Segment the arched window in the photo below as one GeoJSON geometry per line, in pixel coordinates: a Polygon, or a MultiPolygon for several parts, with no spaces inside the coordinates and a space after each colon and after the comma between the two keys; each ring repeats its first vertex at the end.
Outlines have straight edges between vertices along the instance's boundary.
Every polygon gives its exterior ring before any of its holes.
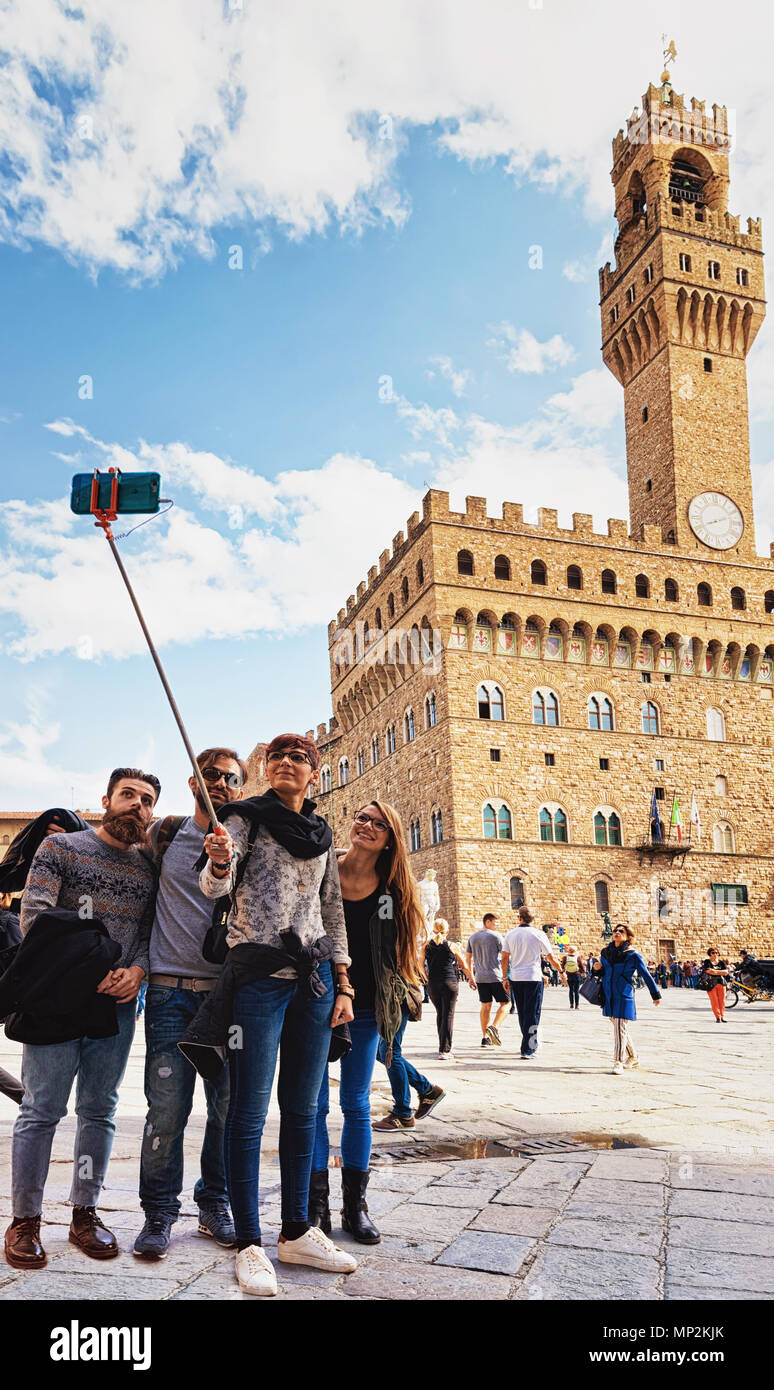
{"type": "Polygon", "coordinates": [[[388,611],[390,619],[394,618],[395,612],[395,603],[394,596],[391,592],[388,597],[388,611]]]}
{"type": "Polygon", "coordinates": [[[504,802],[487,802],[483,808],[483,828],[484,838],[491,839],[512,839],[512,819],[510,810],[504,802]]]}
{"type": "Polygon", "coordinates": [[[774,612],[774,590],[767,590],[764,596],[764,607],[767,614],[774,612]]]}
{"type": "Polygon", "coordinates": [[[375,766],[379,763],[380,755],[380,751],[379,738],[378,734],[374,734],[371,741],[371,765],[375,766]]]}
{"type": "Polygon", "coordinates": [[[349,778],[349,766],[347,757],[344,757],[339,760],[338,769],[338,785],[342,787],[348,784],[349,778]]]}
{"type": "Polygon", "coordinates": [[[437,722],[437,707],[435,694],[431,692],[425,698],[424,706],[425,710],[425,727],[430,728],[435,726],[437,722]]]}
{"type": "Polygon", "coordinates": [[[376,626],[377,630],[382,631],[382,623],[381,610],[377,607],[375,614],[375,618],[376,626]]]}
{"type": "Polygon", "coordinates": [[[410,707],[404,714],[404,744],[413,741],[415,737],[415,723],[413,711],[410,707]]]}
{"type": "Polygon", "coordinates": [[[621,824],[619,816],[613,811],[600,809],[595,814],[593,819],[594,831],[594,842],[598,845],[621,845],[621,824]]]}
{"type": "Polygon", "coordinates": [[[331,771],[330,766],[326,764],[321,768],[320,775],[320,790],[321,794],[326,794],[331,792],[331,771]]]}
{"type": "Polygon", "coordinates": [[[746,606],[746,597],[744,589],[736,586],[731,589],[731,603],[732,609],[738,611],[745,610],[746,606]]]}
{"type": "Polygon", "coordinates": [[[725,797],[728,793],[728,781],[725,775],[720,774],[715,776],[714,785],[714,793],[716,796],[725,797]]]}
{"type": "Polygon", "coordinates": [[[567,570],[567,587],[574,590],[581,590],[583,586],[582,573],[581,568],[576,565],[570,565],[567,570]]]}
{"type": "Polygon", "coordinates": [[[419,818],[410,820],[410,848],[412,852],[421,849],[421,826],[419,818]]]}
{"type": "Polygon", "coordinates": [[[542,560],[534,560],[531,564],[531,582],[534,584],[545,585],[547,581],[547,573],[546,566],[542,560]]]}
{"type": "Polygon", "coordinates": [[[442,842],[443,838],[442,811],[439,809],[431,812],[431,843],[438,844],[442,842]]]}
{"type": "Polygon", "coordinates": [[[609,911],[609,891],[607,882],[604,880],[597,880],[594,885],[595,897],[595,908],[596,912],[602,914],[609,911]]]}
{"type": "Polygon", "coordinates": [[[388,756],[396,751],[396,731],[395,724],[393,723],[387,726],[385,737],[385,742],[386,752],[388,756]]]}
{"type": "Polygon", "coordinates": [[[601,578],[601,589],[603,594],[616,594],[617,590],[617,582],[615,572],[609,569],[605,569],[602,573],[601,578]]]}
{"type": "Polygon", "coordinates": [[[491,619],[486,612],[483,611],[478,613],[476,620],[476,626],[481,627],[492,627],[491,619]]]}
{"type": "Polygon", "coordinates": [[[650,595],[650,585],[647,576],[643,574],[638,574],[635,579],[635,595],[639,598],[648,598],[650,595]]]}
{"type": "Polygon", "coordinates": [[[401,582],[401,592],[404,605],[408,603],[409,597],[409,586],[407,577],[404,576],[401,582]]]}
{"type": "Polygon", "coordinates": [[[603,695],[592,695],[588,701],[588,722],[590,730],[607,731],[612,731],[614,727],[613,705],[609,698],[603,695]]]}
{"type": "Polygon", "coordinates": [[[702,582],[697,587],[697,598],[699,606],[712,606],[712,591],[709,584],[702,582]]]}
{"type": "Polygon", "coordinates": [[[537,725],[559,726],[559,704],[557,695],[552,690],[538,689],[533,693],[533,723],[537,725]]]}
{"type": "Polygon", "coordinates": [[[474,563],[472,553],[466,550],[462,550],[458,552],[457,561],[458,575],[472,576],[474,573],[474,563]]]}
{"type": "Polygon", "coordinates": [[[713,833],[714,851],[720,853],[734,853],[735,848],[734,841],[734,833],[732,827],[726,822],[719,822],[714,827],[713,833]]]}
{"type": "Polygon", "coordinates": [[[363,748],[358,748],[356,757],[357,776],[363,776],[365,769],[365,758],[363,748]]]}
{"type": "Polygon", "coordinates": [[[502,555],[498,555],[495,559],[494,566],[494,575],[497,580],[510,580],[511,576],[511,567],[510,562],[506,556],[502,555]]]}
{"type": "Polygon", "coordinates": [[[669,602],[677,602],[679,597],[679,591],[677,582],[671,578],[666,578],[664,585],[665,595],[665,600],[669,602]]]}
{"type": "Polygon", "coordinates": [[[539,820],[540,840],[546,842],[566,843],[568,838],[566,813],[559,807],[553,808],[545,806],[540,809],[539,820]]]}
{"type": "Polygon", "coordinates": [[[510,879],[510,890],[511,908],[517,911],[519,907],[524,906],[526,901],[524,884],[521,878],[513,875],[510,879]]]}
{"type": "Polygon", "coordinates": [[[641,707],[642,721],[642,731],[646,734],[659,734],[659,713],[656,705],[651,702],[644,702],[641,707]]]}
{"type": "Polygon", "coordinates": [[[419,558],[416,568],[416,573],[418,586],[421,587],[424,583],[424,572],[423,561],[419,558]]]}
{"type": "Polygon", "coordinates": [[[500,687],[492,682],[482,682],[477,689],[478,717],[482,719],[489,719],[497,721],[504,721],[504,696],[500,687]]]}
{"type": "Polygon", "coordinates": [[[715,741],[725,741],[726,737],[726,733],[725,718],[722,710],[715,708],[709,708],[706,713],[706,717],[707,735],[708,739],[715,741]]]}

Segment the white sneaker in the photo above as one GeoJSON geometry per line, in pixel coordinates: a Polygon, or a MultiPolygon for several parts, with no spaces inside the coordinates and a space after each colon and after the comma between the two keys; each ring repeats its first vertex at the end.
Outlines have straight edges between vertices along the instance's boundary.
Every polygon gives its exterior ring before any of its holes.
{"type": "Polygon", "coordinates": [[[237,1280],[242,1291],[248,1294],[262,1296],[272,1296],[278,1293],[276,1272],[261,1246],[251,1245],[237,1253],[235,1271],[237,1280]]]}
{"type": "Polygon", "coordinates": [[[612,1070],[612,1074],[622,1074],[623,1070],[623,1064],[619,1061],[614,1063],[612,1070]]]}
{"type": "Polygon", "coordinates": [[[311,1227],[304,1235],[294,1240],[278,1241],[278,1258],[280,1262],[304,1265],[336,1273],[349,1273],[357,1269],[357,1260],[349,1254],[339,1248],[317,1227],[311,1227]]]}
{"type": "Polygon", "coordinates": [[[624,1062],[624,1069],[638,1069],[640,1064],[639,1057],[635,1056],[630,1058],[624,1062]]]}

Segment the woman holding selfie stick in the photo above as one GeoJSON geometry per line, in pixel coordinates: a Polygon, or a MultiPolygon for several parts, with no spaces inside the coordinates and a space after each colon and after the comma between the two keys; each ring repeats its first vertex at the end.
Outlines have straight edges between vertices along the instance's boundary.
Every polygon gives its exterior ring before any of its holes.
{"type": "Polygon", "coordinates": [[[276,1273],[263,1249],[258,1209],[258,1183],[261,1140],[279,1056],[280,1155],[282,1224],[277,1253],[280,1264],[299,1264],[339,1273],[352,1272],[358,1263],[307,1221],[307,1207],[318,1097],[330,1050],[331,1029],[354,1018],[346,932],[332,832],[307,796],[320,760],[313,741],[289,733],[275,738],[266,747],[266,766],[270,789],[265,795],[235,803],[219,812],[223,824],[205,838],[206,864],[199,879],[204,894],[214,899],[232,893],[227,939],[227,958],[219,985],[231,1009],[229,1058],[231,1093],[225,1132],[226,1174],[237,1240],[236,1277],[243,1292],[256,1295],[277,1294],[276,1273]]]}

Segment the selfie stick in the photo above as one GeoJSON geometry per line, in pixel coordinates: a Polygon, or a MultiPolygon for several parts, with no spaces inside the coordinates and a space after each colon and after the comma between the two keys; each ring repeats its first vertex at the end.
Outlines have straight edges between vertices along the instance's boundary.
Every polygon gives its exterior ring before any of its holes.
{"type": "Polygon", "coordinates": [[[96,471],[92,484],[90,511],[96,518],[95,525],[103,531],[131,600],[185,746],[201,796],[212,825],[217,834],[219,827],[219,822],[180,713],[142,612],[119,554],[110,524],[118,518],[117,506],[119,473],[114,468],[110,468],[111,480],[111,494],[108,509],[101,509],[97,506],[99,490],[99,478],[96,471]]]}

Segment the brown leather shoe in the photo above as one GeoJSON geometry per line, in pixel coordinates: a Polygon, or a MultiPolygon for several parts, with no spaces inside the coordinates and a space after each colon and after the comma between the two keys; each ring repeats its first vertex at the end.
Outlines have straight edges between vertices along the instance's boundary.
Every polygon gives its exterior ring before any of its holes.
{"type": "Polygon", "coordinates": [[[30,1218],[15,1218],[5,1233],[4,1251],[6,1262],[14,1268],[25,1269],[36,1269],[44,1267],[47,1263],[47,1255],[40,1241],[40,1229],[41,1215],[30,1218]]]}
{"type": "Polygon", "coordinates": [[[108,1259],[118,1256],[119,1248],[115,1235],[106,1228],[99,1218],[94,1207],[83,1207],[75,1206],[68,1236],[69,1241],[78,1247],[82,1252],[95,1259],[108,1259]]]}

